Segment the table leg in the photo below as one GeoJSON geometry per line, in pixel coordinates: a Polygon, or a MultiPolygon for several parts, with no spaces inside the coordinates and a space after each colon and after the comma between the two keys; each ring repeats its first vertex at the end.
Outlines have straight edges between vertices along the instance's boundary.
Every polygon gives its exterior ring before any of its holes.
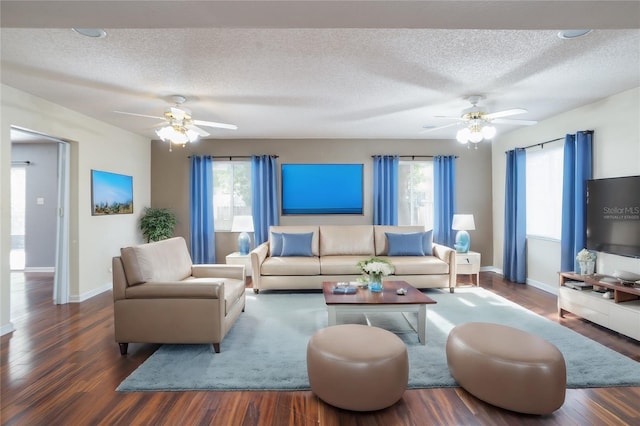
{"type": "Polygon", "coordinates": [[[328,311],[328,326],[332,326],[337,324],[337,315],[336,308],[333,306],[329,306],[327,307],[328,311]]]}
{"type": "Polygon", "coordinates": [[[419,341],[422,345],[426,345],[426,305],[420,305],[418,311],[418,335],[419,341]]]}

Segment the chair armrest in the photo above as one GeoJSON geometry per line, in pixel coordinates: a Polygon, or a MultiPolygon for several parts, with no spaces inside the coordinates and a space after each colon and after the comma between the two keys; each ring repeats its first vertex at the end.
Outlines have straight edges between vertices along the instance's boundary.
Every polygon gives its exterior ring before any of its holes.
{"type": "Polygon", "coordinates": [[[228,278],[242,280],[244,283],[246,276],[245,269],[243,265],[208,264],[207,264],[200,264],[196,265],[192,265],[192,276],[196,278],[205,278],[209,277],[220,278],[228,278]]]}
{"type": "Polygon", "coordinates": [[[224,300],[224,282],[222,278],[217,278],[207,282],[194,282],[189,280],[179,281],[151,281],[138,285],[129,287],[126,292],[127,299],[215,299],[224,300]]]}
{"type": "Polygon", "coordinates": [[[113,297],[114,301],[121,300],[126,298],[126,294],[127,282],[125,273],[121,257],[117,256],[112,258],[112,281],[113,297]]]}

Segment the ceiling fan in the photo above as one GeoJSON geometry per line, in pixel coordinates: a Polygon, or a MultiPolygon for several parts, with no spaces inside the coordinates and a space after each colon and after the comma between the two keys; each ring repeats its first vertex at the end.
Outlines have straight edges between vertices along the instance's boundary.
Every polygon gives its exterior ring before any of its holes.
{"type": "Polygon", "coordinates": [[[426,133],[450,127],[463,125],[464,127],[458,130],[456,137],[459,142],[464,143],[472,142],[476,144],[484,140],[492,139],[496,133],[496,129],[492,124],[501,124],[534,125],[538,121],[528,120],[507,119],[506,117],[526,113],[527,109],[518,108],[494,112],[488,112],[484,107],[477,105],[485,97],[481,95],[473,95],[466,98],[471,103],[471,107],[464,109],[459,117],[447,116],[436,116],[434,118],[455,120],[455,123],[434,127],[427,127],[420,133],[426,133]]]}
{"type": "Polygon", "coordinates": [[[165,120],[157,126],[156,133],[162,140],[170,142],[170,149],[172,144],[180,144],[184,145],[189,142],[193,142],[200,137],[205,137],[210,135],[210,133],[198,126],[235,130],[238,128],[236,125],[209,121],[197,120],[193,119],[190,110],[181,106],[187,99],[183,96],[174,94],[171,98],[175,105],[165,109],[163,117],[155,116],[119,111],[113,111],[116,113],[149,118],[165,120]]]}

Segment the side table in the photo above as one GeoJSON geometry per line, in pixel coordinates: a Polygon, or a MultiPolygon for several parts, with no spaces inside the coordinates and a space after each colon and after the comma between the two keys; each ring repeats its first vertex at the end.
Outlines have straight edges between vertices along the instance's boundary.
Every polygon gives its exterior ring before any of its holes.
{"type": "Polygon", "coordinates": [[[473,277],[475,274],[476,280],[475,284],[479,287],[479,276],[481,260],[481,255],[477,252],[470,251],[466,253],[456,253],[456,269],[457,275],[472,275],[472,284],[473,282],[473,277]]]}
{"type": "Polygon", "coordinates": [[[226,256],[226,264],[239,265],[245,265],[245,272],[248,278],[252,274],[250,254],[243,255],[239,252],[234,252],[226,256]]]}

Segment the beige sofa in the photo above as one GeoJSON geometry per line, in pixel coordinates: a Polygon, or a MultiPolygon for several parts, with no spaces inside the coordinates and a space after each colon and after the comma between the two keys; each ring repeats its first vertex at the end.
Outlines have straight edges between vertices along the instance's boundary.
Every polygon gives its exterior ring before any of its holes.
{"type": "Polygon", "coordinates": [[[245,273],[243,265],[193,265],[185,240],[181,236],[161,241],[121,249],[121,256],[112,258],[115,340],[120,346],[121,354],[126,354],[129,342],[148,343],[212,343],[216,352],[220,352],[220,343],[245,307],[245,273]]]}
{"type": "Polygon", "coordinates": [[[453,249],[437,244],[432,244],[432,256],[388,256],[389,246],[386,233],[403,234],[422,232],[424,228],[420,226],[385,226],[363,225],[347,226],[322,225],[318,226],[270,226],[269,241],[258,246],[250,253],[252,270],[252,280],[254,291],[273,289],[285,290],[296,289],[322,289],[322,281],[355,281],[361,274],[356,265],[358,261],[374,256],[388,259],[395,266],[395,274],[384,278],[390,280],[403,280],[418,288],[449,288],[452,293],[456,284],[456,255],[453,249]],[[272,256],[272,246],[274,242],[274,233],[283,233],[298,234],[312,233],[311,256],[272,256]]]}

